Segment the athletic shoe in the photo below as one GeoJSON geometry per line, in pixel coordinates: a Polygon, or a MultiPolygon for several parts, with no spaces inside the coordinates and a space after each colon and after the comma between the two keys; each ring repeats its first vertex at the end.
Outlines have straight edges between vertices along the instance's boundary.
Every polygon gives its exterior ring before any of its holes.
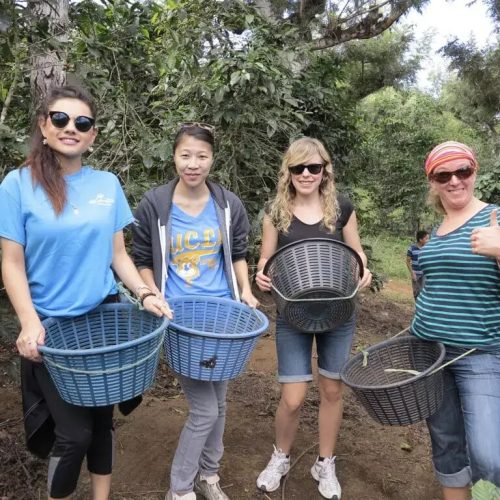
{"type": "Polygon", "coordinates": [[[205,476],[200,474],[196,477],[195,482],[194,488],[196,492],[203,496],[207,500],[230,500],[228,496],[223,492],[220,486],[220,477],[216,474],[212,476],[205,476]]]}
{"type": "Polygon", "coordinates": [[[166,495],[165,500],[196,500],[196,494],[193,492],[191,492],[181,495],[174,493],[170,490],[169,490],[166,495]]]}
{"type": "Polygon", "coordinates": [[[311,473],[314,479],[319,482],[318,489],[322,496],[327,499],[340,500],[341,498],[341,488],[335,473],[335,457],[326,458],[322,461],[317,460],[311,469],[311,473]]]}
{"type": "Polygon", "coordinates": [[[290,459],[281,449],[277,449],[273,444],[274,451],[265,469],[259,474],[257,481],[257,487],[263,491],[268,492],[272,492],[278,489],[280,485],[281,478],[289,472],[290,468],[290,459]]]}

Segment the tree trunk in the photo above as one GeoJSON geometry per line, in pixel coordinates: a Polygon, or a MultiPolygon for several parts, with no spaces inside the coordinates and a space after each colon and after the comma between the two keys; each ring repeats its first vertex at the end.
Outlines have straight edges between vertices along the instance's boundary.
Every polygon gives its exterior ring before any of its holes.
{"type": "Polygon", "coordinates": [[[66,50],[65,45],[68,39],[67,33],[69,22],[68,16],[69,0],[29,0],[28,3],[31,14],[38,28],[35,35],[36,39],[32,39],[31,48],[31,72],[30,77],[33,102],[37,103],[46,96],[51,87],[64,85],[66,81],[65,65],[66,61],[66,50]]]}

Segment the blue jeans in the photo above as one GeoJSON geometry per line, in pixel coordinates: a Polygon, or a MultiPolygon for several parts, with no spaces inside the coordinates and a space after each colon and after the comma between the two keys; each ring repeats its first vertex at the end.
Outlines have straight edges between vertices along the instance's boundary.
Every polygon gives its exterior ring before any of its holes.
{"type": "Polygon", "coordinates": [[[316,337],[319,374],[331,379],[340,379],[340,371],[344,363],[348,360],[354,336],[356,319],[355,313],[351,318],[341,325],[330,331],[316,334],[300,332],[285,321],[278,315],[276,321],[276,339],[278,362],[278,379],[280,383],[308,382],[313,380],[311,357],[313,341],[316,337]]]}
{"type": "MultiPolygon", "coordinates": [[[[427,423],[431,437],[434,468],[438,479],[443,487],[463,487],[480,479],[488,480],[500,487],[500,353],[487,353],[483,351],[476,351],[449,365],[443,370],[444,382],[444,399],[442,405],[436,414],[427,419],[427,423]]],[[[451,360],[468,349],[447,346],[445,362],[451,360]]]]}

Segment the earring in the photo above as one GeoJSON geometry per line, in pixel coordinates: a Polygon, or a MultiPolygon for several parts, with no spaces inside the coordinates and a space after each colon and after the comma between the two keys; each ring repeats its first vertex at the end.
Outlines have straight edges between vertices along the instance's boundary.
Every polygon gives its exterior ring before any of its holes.
{"type": "Polygon", "coordinates": [[[90,146],[87,151],[90,153],[92,153],[94,150],[93,146],[90,146]]]}
{"type": "Polygon", "coordinates": [[[46,138],[44,137],[42,141],[42,143],[44,146],[48,144],[48,142],[46,138]]]}

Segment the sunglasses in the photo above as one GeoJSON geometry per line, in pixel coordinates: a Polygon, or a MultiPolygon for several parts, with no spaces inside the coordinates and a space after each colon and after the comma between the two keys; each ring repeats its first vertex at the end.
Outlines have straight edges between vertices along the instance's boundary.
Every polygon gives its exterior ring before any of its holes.
{"type": "MultiPolygon", "coordinates": [[[[62,129],[68,124],[71,119],[67,113],[58,111],[50,111],[48,114],[54,127],[62,129]]],[[[81,132],[88,132],[94,125],[95,119],[90,117],[84,116],[78,116],[74,118],[74,125],[77,130],[81,132]]]]}
{"type": "Polygon", "coordinates": [[[303,174],[304,170],[307,169],[310,174],[315,175],[319,174],[321,172],[325,165],[320,163],[318,164],[308,164],[310,165],[301,164],[293,166],[291,166],[288,168],[291,174],[295,175],[299,175],[303,174]]]}
{"type": "Polygon", "coordinates": [[[469,178],[475,173],[475,169],[469,166],[465,166],[467,167],[462,167],[454,171],[450,172],[442,172],[432,173],[429,175],[429,179],[438,183],[443,184],[447,183],[451,180],[452,176],[456,176],[460,180],[464,180],[469,178]]]}
{"type": "Polygon", "coordinates": [[[215,127],[212,125],[206,123],[200,122],[185,122],[180,125],[181,130],[182,129],[189,128],[200,128],[206,130],[212,134],[214,137],[215,135],[215,127]]]}

